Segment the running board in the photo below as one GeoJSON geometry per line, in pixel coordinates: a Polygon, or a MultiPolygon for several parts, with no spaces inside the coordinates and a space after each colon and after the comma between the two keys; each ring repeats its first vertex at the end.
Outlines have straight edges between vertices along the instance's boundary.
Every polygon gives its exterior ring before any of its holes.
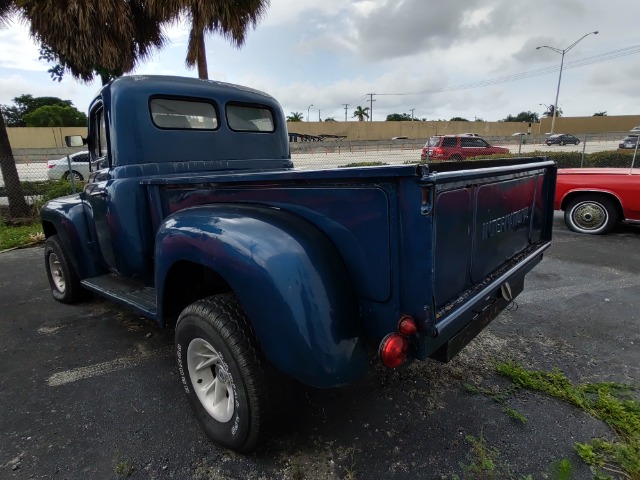
{"type": "Polygon", "coordinates": [[[155,288],[147,287],[132,281],[110,274],[101,276],[85,279],[80,282],[83,287],[99,295],[134,309],[144,316],[153,320],[157,320],[156,292],[155,288]]]}

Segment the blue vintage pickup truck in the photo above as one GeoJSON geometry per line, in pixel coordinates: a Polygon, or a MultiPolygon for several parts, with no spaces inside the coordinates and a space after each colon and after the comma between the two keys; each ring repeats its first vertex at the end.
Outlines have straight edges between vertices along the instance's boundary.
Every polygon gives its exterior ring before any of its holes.
{"type": "Polygon", "coordinates": [[[414,359],[450,360],[523,290],[525,275],[542,259],[543,251],[550,245],[556,165],[543,158],[457,162],[308,171],[296,170],[291,159],[287,128],[281,107],[271,96],[242,86],[178,77],[131,76],[119,78],[102,88],[90,106],[88,137],[66,137],[68,146],[88,145],[93,172],[81,193],[47,202],[40,215],[46,238],[45,265],[54,299],[67,303],[79,302],[90,291],[125,305],[175,332],[175,354],[182,386],[204,431],[216,442],[243,453],[255,447],[267,430],[271,397],[279,376],[285,375],[309,385],[325,388],[343,385],[366,372],[372,360],[396,369],[414,359]]]}

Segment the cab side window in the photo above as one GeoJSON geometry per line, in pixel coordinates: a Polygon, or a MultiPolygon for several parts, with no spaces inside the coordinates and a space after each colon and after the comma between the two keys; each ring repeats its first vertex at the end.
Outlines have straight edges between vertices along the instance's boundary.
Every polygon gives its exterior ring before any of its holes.
{"type": "Polygon", "coordinates": [[[104,109],[99,109],[96,113],[93,119],[92,131],[94,140],[92,151],[94,158],[99,159],[107,156],[107,143],[104,113],[104,109]]]}

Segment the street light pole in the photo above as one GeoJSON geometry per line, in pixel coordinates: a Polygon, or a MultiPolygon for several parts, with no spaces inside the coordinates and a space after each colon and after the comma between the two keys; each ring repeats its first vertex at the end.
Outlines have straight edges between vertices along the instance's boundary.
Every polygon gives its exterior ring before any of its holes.
{"type": "Polygon", "coordinates": [[[308,111],[307,120],[309,123],[310,119],[310,109],[313,105],[312,103],[310,106],[309,104],[308,111]]]}
{"type": "Polygon", "coordinates": [[[558,110],[558,100],[563,68],[564,58],[565,54],[578,44],[582,40],[589,35],[594,34],[599,34],[599,31],[590,32],[584,35],[576,41],[564,49],[560,49],[553,47],[545,45],[536,47],[536,51],[542,48],[546,48],[561,54],[561,61],[558,81],[553,113],[551,129],[551,134],[555,133],[554,132],[555,122],[557,116],[558,110]]]}

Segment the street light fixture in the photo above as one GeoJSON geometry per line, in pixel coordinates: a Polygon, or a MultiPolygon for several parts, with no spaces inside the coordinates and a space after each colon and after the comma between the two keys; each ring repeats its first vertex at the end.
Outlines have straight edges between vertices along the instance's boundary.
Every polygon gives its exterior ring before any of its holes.
{"type": "Polygon", "coordinates": [[[558,106],[558,99],[562,74],[563,65],[564,59],[565,54],[574,47],[582,40],[589,35],[594,34],[598,34],[598,31],[594,31],[588,33],[584,35],[576,41],[564,49],[560,49],[546,45],[536,47],[536,51],[542,48],[546,48],[561,54],[561,62],[558,82],[555,101],[554,105],[551,129],[551,134],[555,133],[554,132],[555,121],[557,116],[558,106]]]}
{"type": "Polygon", "coordinates": [[[309,123],[310,119],[310,109],[313,105],[312,103],[310,106],[309,104],[308,111],[307,120],[309,123]]]}

